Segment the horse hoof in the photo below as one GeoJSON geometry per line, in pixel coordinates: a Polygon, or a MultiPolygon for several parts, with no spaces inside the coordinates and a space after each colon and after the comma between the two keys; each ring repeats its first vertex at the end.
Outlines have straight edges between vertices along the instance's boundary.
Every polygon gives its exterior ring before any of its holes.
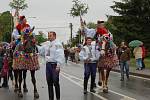
{"type": "Polygon", "coordinates": [[[38,100],[39,96],[38,92],[34,92],[34,98],[37,98],[38,100]]]}
{"type": "Polygon", "coordinates": [[[101,86],[102,86],[102,82],[98,81],[98,85],[101,86]]]}
{"type": "Polygon", "coordinates": [[[22,90],[26,93],[29,91],[27,90],[29,89],[25,88],[22,90]]]}
{"type": "Polygon", "coordinates": [[[15,88],[14,90],[15,94],[18,90],[18,88],[15,88]]]}
{"type": "Polygon", "coordinates": [[[108,93],[108,87],[106,88],[104,88],[103,91],[104,93],[108,93]]]}
{"type": "Polygon", "coordinates": [[[17,96],[22,98],[23,96],[22,92],[20,92],[17,94],[19,95],[17,96]]]}

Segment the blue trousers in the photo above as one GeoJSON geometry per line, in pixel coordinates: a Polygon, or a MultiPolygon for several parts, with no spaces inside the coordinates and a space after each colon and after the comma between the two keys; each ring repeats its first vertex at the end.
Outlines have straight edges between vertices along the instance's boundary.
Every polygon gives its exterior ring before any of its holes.
{"type": "Polygon", "coordinates": [[[142,64],[142,58],[138,58],[137,60],[136,58],[136,64],[137,68],[142,68],[143,67],[142,64]]]}
{"type": "Polygon", "coordinates": [[[87,90],[87,86],[88,80],[91,74],[91,85],[90,89],[93,89],[94,87],[95,80],[96,76],[96,70],[97,64],[95,63],[85,63],[84,66],[84,89],[87,90]]]}
{"type": "Polygon", "coordinates": [[[59,76],[59,71],[56,71],[56,68],[57,64],[56,63],[52,63],[48,62],[47,64],[46,62],[46,76],[48,87],[49,96],[49,100],[54,100],[54,93],[53,86],[55,86],[56,98],[59,99],[60,99],[60,91],[59,76]]]}
{"type": "Polygon", "coordinates": [[[127,78],[129,78],[129,61],[120,61],[120,66],[121,74],[121,78],[124,79],[124,68],[125,70],[127,78]]]}

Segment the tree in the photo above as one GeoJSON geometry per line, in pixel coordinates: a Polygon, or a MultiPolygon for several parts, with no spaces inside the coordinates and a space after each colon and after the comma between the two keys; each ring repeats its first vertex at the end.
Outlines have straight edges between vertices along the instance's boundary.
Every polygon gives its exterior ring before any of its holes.
{"type": "Polygon", "coordinates": [[[82,15],[83,17],[86,13],[87,14],[89,8],[87,4],[80,2],[82,1],[76,0],[71,1],[74,3],[73,6],[70,11],[70,15],[73,17],[80,17],[80,23],[83,24],[82,15]]]}
{"type": "Polygon", "coordinates": [[[82,15],[83,17],[86,13],[87,14],[89,8],[87,4],[80,2],[82,1],[76,0],[71,1],[73,2],[73,7],[71,9],[69,14],[73,17],[80,17],[80,22],[82,19],[82,15]]]}
{"type": "Polygon", "coordinates": [[[87,14],[88,9],[89,9],[87,4],[80,2],[82,1],[76,0],[71,1],[74,3],[73,6],[70,11],[70,15],[74,17],[80,17],[85,15],[86,14],[87,14]]]}
{"type": "Polygon", "coordinates": [[[39,35],[36,35],[35,37],[38,45],[39,45],[44,42],[48,40],[44,37],[44,33],[41,31],[39,31],[39,35]]]}
{"type": "Polygon", "coordinates": [[[36,35],[35,37],[38,45],[39,45],[44,42],[48,40],[41,35],[36,35]]]}
{"type": "Polygon", "coordinates": [[[4,12],[0,15],[0,41],[10,42],[11,40],[11,35],[13,28],[13,19],[12,21],[13,18],[10,12],[8,11],[4,12]]]}
{"type": "Polygon", "coordinates": [[[15,9],[17,14],[19,14],[19,11],[22,10],[26,9],[28,7],[27,3],[24,2],[27,0],[13,0],[13,1],[9,3],[9,6],[13,9],[15,9]]]}
{"type": "Polygon", "coordinates": [[[119,14],[119,16],[116,16],[112,18],[112,24],[117,27],[118,36],[124,36],[123,38],[129,42],[134,39],[138,39],[142,41],[146,44],[147,47],[150,47],[150,39],[149,41],[150,35],[150,28],[149,30],[150,22],[150,0],[122,0],[122,2],[118,2],[114,1],[115,4],[112,6],[111,7],[115,12],[119,14]]]}
{"type": "MultiPolygon", "coordinates": [[[[71,9],[69,14],[73,17],[80,17],[80,23],[83,24],[82,15],[83,17],[86,13],[87,14],[89,8],[87,4],[80,2],[82,1],[76,0],[71,1],[73,2],[73,7],[71,9]]],[[[79,41],[79,43],[81,39],[80,39],[81,37],[81,35],[78,35],[79,39],[79,40],[75,39],[76,38],[71,39],[71,42],[74,42],[71,44],[76,45],[77,44],[75,43],[79,41]]],[[[81,24],[81,26],[82,26],[82,25],[81,24]]],[[[71,45],[71,46],[72,46],[73,45],[71,45]]]]}
{"type": "Polygon", "coordinates": [[[87,27],[91,29],[91,28],[96,29],[96,24],[93,22],[89,22],[87,25],[87,27]]]}
{"type": "Polygon", "coordinates": [[[11,4],[9,4],[11,8],[17,10],[17,11],[26,9],[28,7],[27,3],[24,2],[27,0],[13,0],[13,1],[9,3],[11,4]]]}

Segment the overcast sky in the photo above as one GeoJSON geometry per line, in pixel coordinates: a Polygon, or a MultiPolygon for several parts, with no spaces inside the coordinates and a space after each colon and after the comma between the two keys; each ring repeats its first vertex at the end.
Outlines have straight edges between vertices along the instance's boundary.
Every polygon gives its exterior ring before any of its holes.
{"type": "MultiPolygon", "coordinates": [[[[40,29],[36,29],[35,32],[39,31],[40,30],[46,33],[46,31],[56,31],[58,35],[57,35],[59,39],[65,42],[67,41],[70,35],[69,24],[69,23],[73,23],[73,30],[74,34],[76,32],[78,27],[79,27],[79,18],[73,18],[68,14],[70,9],[72,6],[72,0],[26,0],[28,4],[28,8],[20,13],[24,15],[27,17],[28,22],[31,26],[35,26],[37,28],[56,27],[64,27],[62,28],[58,28],[40,29]],[[32,18],[32,17],[36,17],[37,18],[32,18]]],[[[114,4],[113,1],[119,1],[117,0],[81,0],[89,5],[89,9],[88,14],[85,15],[84,18],[86,21],[87,22],[95,22],[98,20],[107,20],[106,15],[116,15],[110,7],[110,6],[114,4]]],[[[3,12],[8,10],[11,11],[11,9],[9,6],[9,2],[12,0],[0,0],[0,12],[3,12]]],[[[12,11],[13,13],[15,12],[13,11],[12,11]]]]}

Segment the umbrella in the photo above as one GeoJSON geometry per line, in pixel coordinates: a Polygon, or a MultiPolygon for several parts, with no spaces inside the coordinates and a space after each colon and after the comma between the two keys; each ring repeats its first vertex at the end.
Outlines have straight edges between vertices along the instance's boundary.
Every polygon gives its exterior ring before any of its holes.
{"type": "Polygon", "coordinates": [[[143,43],[143,42],[138,40],[134,40],[130,42],[129,45],[131,47],[138,47],[144,44],[143,43]]]}

